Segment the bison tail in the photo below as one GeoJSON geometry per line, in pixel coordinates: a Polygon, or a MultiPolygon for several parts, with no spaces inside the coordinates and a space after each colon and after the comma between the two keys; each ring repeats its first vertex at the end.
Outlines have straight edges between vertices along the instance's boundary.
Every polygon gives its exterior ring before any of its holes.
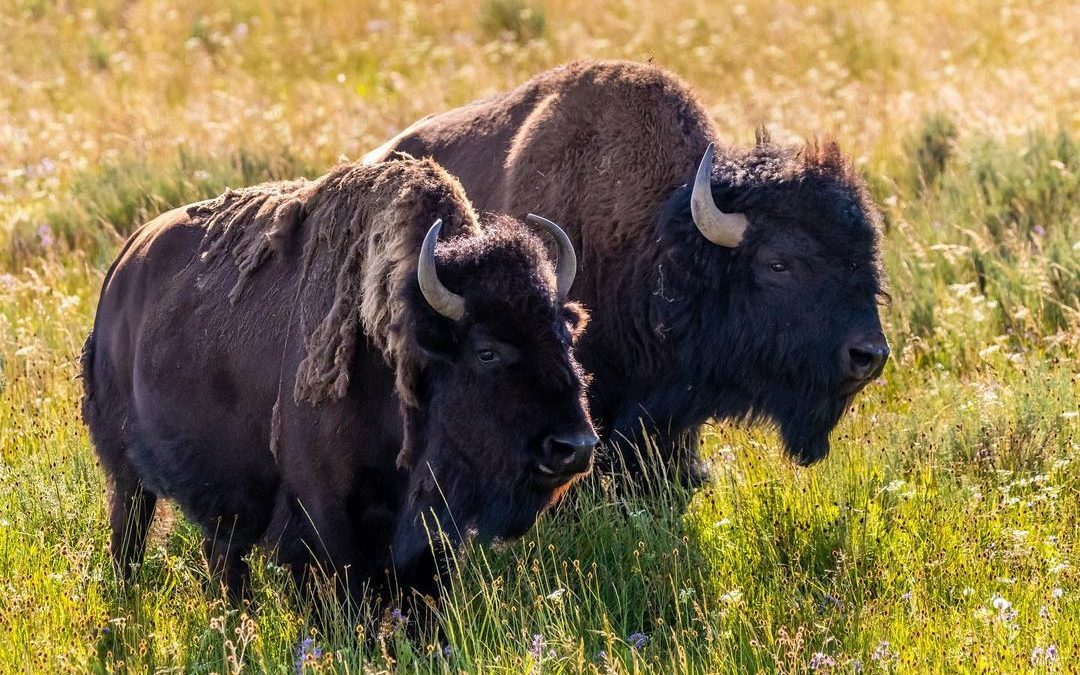
{"type": "Polygon", "coordinates": [[[80,376],[83,387],[83,394],[81,404],[81,412],[84,423],[90,426],[94,411],[93,390],[93,382],[92,378],[94,361],[94,354],[96,342],[95,337],[95,330],[92,328],[83,346],[80,358],[80,376]]]}

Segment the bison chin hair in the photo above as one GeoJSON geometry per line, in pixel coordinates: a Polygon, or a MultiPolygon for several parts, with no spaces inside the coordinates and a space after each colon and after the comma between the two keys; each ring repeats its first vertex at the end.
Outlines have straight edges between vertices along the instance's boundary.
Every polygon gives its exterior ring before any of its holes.
{"type": "Polygon", "coordinates": [[[830,451],[830,435],[853,400],[853,395],[836,396],[828,395],[809,396],[807,392],[790,392],[786,395],[777,395],[769,398],[749,417],[762,419],[773,424],[779,431],[786,453],[801,466],[808,467],[826,458],[830,451]]]}
{"type": "Polygon", "coordinates": [[[445,580],[453,555],[462,545],[471,540],[487,542],[497,539],[516,539],[525,534],[535,523],[540,514],[560,497],[566,486],[554,490],[538,488],[526,473],[516,480],[501,482],[470,462],[446,461],[434,457],[420,460],[412,470],[406,498],[393,535],[389,564],[395,571],[399,587],[435,596],[439,580],[445,580]]]}

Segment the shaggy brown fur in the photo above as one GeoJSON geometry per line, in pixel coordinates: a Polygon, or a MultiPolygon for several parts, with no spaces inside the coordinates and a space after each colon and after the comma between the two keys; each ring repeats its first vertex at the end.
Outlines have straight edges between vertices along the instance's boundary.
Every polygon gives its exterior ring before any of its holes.
{"type": "Polygon", "coordinates": [[[298,318],[306,327],[317,321],[307,340],[307,356],[300,365],[293,394],[296,401],[312,403],[344,396],[357,342],[367,336],[383,353],[388,365],[396,369],[398,393],[407,405],[416,406],[415,380],[420,354],[409,332],[400,328],[416,324],[405,294],[416,273],[416,255],[425,231],[401,223],[424,222],[433,213],[446,214],[443,231],[450,236],[477,236],[480,230],[470,204],[458,183],[433,161],[390,166],[376,174],[345,163],[317,181],[301,180],[266,184],[242,190],[230,190],[217,199],[193,206],[187,211],[194,222],[207,228],[201,258],[208,265],[198,286],[203,290],[227,277],[216,272],[227,253],[237,268],[237,277],[227,296],[234,306],[251,276],[272,254],[283,255],[302,221],[315,224],[305,249],[301,289],[295,303],[304,310],[298,318]],[[322,319],[312,315],[312,307],[326,302],[325,289],[335,289],[322,319]]]}
{"type": "Polygon", "coordinates": [[[586,341],[618,346],[636,371],[652,379],[665,368],[660,341],[654,337],[657,320],[641,320],[651,314],[649,295],[640,292],[643,271],[638,261],[652,261],[646,252],[657,249],[655,223],[668,196],[692,174],[706,145],[717,140],[703,108],[687,86],[660,68],[625,62],[577,61],[541,74],[509,92],[419,121],[364,158],[365,162],[384,161],[394,149],[419,157],[433,157],[460,179],[478,209],[520,215],[531,212],[557,214],[578,250],[580,271],[573,290],[574,297],[592,310],[594,320],[586,341]]]}

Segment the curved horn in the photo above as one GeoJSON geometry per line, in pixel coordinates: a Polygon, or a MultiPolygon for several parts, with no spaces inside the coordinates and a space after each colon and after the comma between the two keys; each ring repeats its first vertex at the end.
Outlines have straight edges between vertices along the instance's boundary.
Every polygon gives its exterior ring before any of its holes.
{"type": "Polygon", "coordinates": [[[529,213],[527,217],[528,222],[542,227],[555,239],[557,246],[556,276],[557,282],[557,293],[560,298],[566,299],[573,284],[577,273],[577,257],[574,247],[566,233],[555,223],[541,216],[529,213]]]}
{"type": "Polygon", "coordinates": [[[421,290],[426,300],[437,313],[456,322],[463,317],[465,312],[465,301],[462,296],[454,293],[448,289],[442,284],[437,275],[434,255],[435,245],[442,228],[442,219],[437,219],[426,235],[420,252],[417,271],[417,276],[421,290]]]}
{"type": "Polygon", "coordinates": [[[732,248],[739,244],[748,225],[747,217],[740,213],[724,213],[714,203],[711,187],[711,177],[714,154],[714,145],[710,144],[704,154],[696,173],[691,200],[691,210],[693,221],[703,236],[716,245],[732,248]]]}

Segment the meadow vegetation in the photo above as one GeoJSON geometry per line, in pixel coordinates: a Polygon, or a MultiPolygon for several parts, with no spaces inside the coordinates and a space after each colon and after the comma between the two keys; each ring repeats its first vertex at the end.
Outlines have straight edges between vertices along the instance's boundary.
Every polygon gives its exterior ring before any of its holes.
{"type": "Polygon", "coordinates": [[[840,0],[716,3],[559,0],[320,1],[97,1],[0,0],[0,617],[0,671],[7,672],[733,672],[1068,672],[1080,669],[1080,58],[1080,5],[1068,0],[847,3],[840,0]],[[442,630],[410,639],[406,619],[388,614],[359,641],[345,622],[316,623],[279,568],[257,557],[254,603],[237,608],[208,586],[197,530],[163,507],[136,586],[120,589],[108,560],[104,483],[78,415],[77,355],[90,325],[102,276],[124,235],[164,209],[265,179],[319,174],[343,157],[356,158],[417,117],[511,87],[537,71],[583,56],[647,59],[676,71],[695,87],[727,140],[749,143],[759,122],[783,141],[834,135],[866,176],[884,214],[883,252],[892,298],[882,311],[895,356],[837,429],[830,459],[809,470],[792,466],[772,431],[715,424],[706,434],[714,481],[690,494],[656,476],[647,486],[617,494],[604,482],[584,486],[518,543],[469,550],[438,613],[442,630]]]}

